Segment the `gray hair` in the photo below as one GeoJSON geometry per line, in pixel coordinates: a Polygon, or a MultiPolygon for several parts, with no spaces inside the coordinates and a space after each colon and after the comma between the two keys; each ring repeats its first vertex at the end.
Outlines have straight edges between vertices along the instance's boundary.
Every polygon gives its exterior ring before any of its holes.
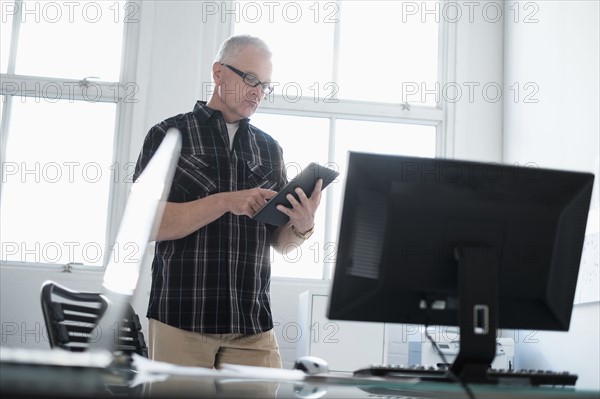
{"type": "Polygon", "coordinates": [[[231,36],[222,43],[215,58],[215,62],[224,63],[231,63],[237,56],[242,49],[249,45],[256,47],[259,50],[269,59],[271,60],[272,54],[267,44],[261,39],[257,37],[245,34],[241,35],[231,36]]]}

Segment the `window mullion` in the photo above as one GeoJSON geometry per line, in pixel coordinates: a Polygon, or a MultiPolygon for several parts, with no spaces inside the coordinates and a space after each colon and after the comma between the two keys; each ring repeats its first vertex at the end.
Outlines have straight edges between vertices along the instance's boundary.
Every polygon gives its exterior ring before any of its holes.
{"type": "MultiPolygon", "coordinates": [[[[333,237],[333,230],[332,223],[334,207],[333,199],[331,195],[327,195],[325,203],[325,239],[335,243],[338,237],[333,237]]],[[[331,117],[329,127],[328,157],[329,162],[332,162],[335,158],[336,132],[336,123],[337,121],[335,117],[331,117]]],[[[328,281],[331,274],[331,264],[324,259],[322,273],[322,279],[328,281]]],[[[327,246],[329,241],[325,242],[327,246]]]]}
{"type": "Polygon", "coordinates": [[[20,75],[0,74],[2,81],[0,93],[8,96],[31,97],[35,98],[36,100],[54,102],[62,100],[96,102],[113,102],[126,101],[129,97],[133,98],[133,94],[137,93],[137,87],[133,84],[122,85],[117,82],[107,82],[91,80],[88,78],[83,78],[79,80],[67,79],[61,79],[20,75]]]}
{"type": "MultiPolygon", "coordinates": [[[[12,19],[11,36],[9,47],[9,51],[7,67],[7,74],[14,74],[16,62],[15,63],[16,57],[21,20],[22,0],[15,0],[15,6],[17,11],[12,19]]],[[[12,96],[5,95],[1,105],[3,118],[0,122],[0,142],[1,146],[0,153],[0,158],[4,160],[6,159],[6,155],[8,128],[10,120],[12,105],[12,96]]],[[[0,95],[5,94],[3,93],[5,78],[1,73],[2,91],[0,91],[0,95]]]]}
{"type": "MultiPolygon", "coordinates": [[[[112,170],[111,183],[109,195],[109,207],[107,215],[107,226],[105,238],[107,245],[113,246],[116,239],[121,218],[125,209],[130,186],[129,176],[120,176],[124,173],[115,174],[117,170],[121,172],[126,172],[133,163],[130,159],[131,136],[128,132],[133,131],[133,107],[139,101],[137,97],[138,85],[136,81],[137,52],[140,38],[140,23],[125,23],[123,27],[123,43],[121,57],[120,87],[126,88],[131,86],[135,91],[127,94],[123,99],[119,99],[115,121],[115,137],[113,147],[113,162],[118,168],[112,170]]],[[[139,1],[129,0],[129,3],[135,3],[135,10],[142,11],[143,3],[139,1]]],[[[105,259],[104,263],[105,267],[110,259],[105,259]]]]}
{"type": "Polygon", "coordinates": [[[351,100],[336,100],[329,102],[319,101],[306,97],[291,101],[283,96],[275,95],[262,103],[259,111],[267,113],[279,113],[308,116],[327,117],[334,116],[349,119],[358,119],[423,124],[436,124],[443,121],[443,110],[437,107],[412,105],[409,109],[404,109],[401,104],[381,103],[366,102],[351,100]]]}
{"type": "MultiPolygon", "coordinates": [[[[8,127],[9,125],[12,106],[12,96],[4,96],[1,106],[2,106],[2,119],[0,122],[0,158],[4,161],[6,158],[7,145],[8,135],[8,127]]],[[[2,184],[0,181],[0,188],[2,184]]],[[[1,195],[0,197],[0,203],[1,201],[1,195]]]]}
{"type": "MultiPolygon", "coordinates": [[[[341,3],[339,0],[336,0],[338,7],[339,12],[338,17],[339,22],[334,25],[333,40],[334,40],[333,49],[333,63],[332,80],[336,88],[339,86],[338,76],[339,72],[340,45],[341,35],[341,26],[342,20],[341,15],[343,11],[341,3]]],[[[338,90],[336,90],[332,98],[337,98],[337,94],[338,90]]]]}
{"type": "MultiPolygon", "coordinates": [[[[443,87],[450,82],[456,82],[456,38],[457,28],[455,23],[449,23],[442,18],[440,28],[439,63],[438,80],[443,87]]],[[[453,145],[454,141],[455,110],[456,106],[455,102],[445,101],[442,95],[442,102],[437,106],[443,110],[443,123],[438,129],[437,141],[438,147],[436,150],[436,156],[454,158],[454,149],[453,145]]]]}
{"type": "Polygon", "coordinates": [[[13,15],[12,22],[12,28],[8,61],[7,68],[7,74],[14,74],[16,62],[16,56],[21,22],[22,4],[22,0],[15,0],[15,5],[17,12],[13,15]]]}

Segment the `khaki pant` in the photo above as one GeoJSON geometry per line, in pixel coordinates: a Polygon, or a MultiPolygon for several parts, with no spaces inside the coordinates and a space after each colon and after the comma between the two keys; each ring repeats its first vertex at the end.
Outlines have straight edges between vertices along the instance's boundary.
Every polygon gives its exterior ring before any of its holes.
{"type": "Polygon", "coordinates": [[[253,335],[229,334],[204,334],[191,332],[170,326],[153,319],[149,319],[149,355],[151,359],[185,366],[217,368],[222,364],[234,364],[265,367],[281,368],[282,366],[276,337],[273,330],[253,335]]]}

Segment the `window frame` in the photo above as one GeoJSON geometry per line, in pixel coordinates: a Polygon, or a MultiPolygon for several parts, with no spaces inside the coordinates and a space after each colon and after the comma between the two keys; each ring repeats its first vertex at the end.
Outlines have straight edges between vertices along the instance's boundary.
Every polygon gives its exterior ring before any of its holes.
{"type": "MultiPolygon", "coordinates": [[[[121,59],[119,81],[113,82],[96,80],[91,77],[83,77],[79,79],[55,78],[40,76],[15,75],[16,56],[18,45],[18,39],[21,22],[22,0],[14,0],[17,12],[13,16],[11,32],[9,57],[6,74],[0,73],[1,86],[0,91],[1,102],[0,140],[1,148],[0,157],[6,160],[7,143],[13,100],[25,97],[55,100],[62,94],[52,88],[56,85],[69,88],[69,100],[91,100],[84,91],[90,84],[97,85],[101,94],[94,102],[116,104],[112,157],[113,165],[125,165],[129,162],[130,136],[131,127],[133,123],[133,107],[138,101],[135,97],[137,86],[135,76],[140,29],[140,19],[123,20],[121,59]],[[5,87],[12,89],[7,94],[5,87]],[[38,90],[41,86],[45,90],[38,90]]],[[[104,273],[111,255],[109,250],[115,241],[131,183],[115,177],[115,168],[111,168],[105,238],[105,245],[101,267],[77,263],[57,264],[37,262],[21,262],[0,260],[0,267],[35,268],[45,270],[61,270],[65,272],[79,271],[90,272],[95,275],[104,273]]],[[[131,7],[141,15],[142,0],[125,0],[124,7],[131,7]]]]}

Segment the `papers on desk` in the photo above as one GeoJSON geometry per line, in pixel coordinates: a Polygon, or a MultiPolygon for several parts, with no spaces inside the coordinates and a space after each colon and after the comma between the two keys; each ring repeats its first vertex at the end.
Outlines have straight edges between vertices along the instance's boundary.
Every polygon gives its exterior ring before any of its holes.
{"type": "Polygon", "coordinates": [[[224,364],[218,369],[182,366],[160,361],[151,360],[147,358],[134,354],[133,357],[133,365],[136,371],[136,375],[130,386],[135,386],[143,383],[161,381],[173,376],[188,376],[209,377],[223,379],[263,380],[274,381],[303,381],[306,375],[305,373],[299,370],[291,370],[251,366],[224,364]]]}
{"type": "Polygon", "coordinates": [[[260,367],[228,364],[223,364],[219,370],[221,372],[221,376],[226,375],[227,377],[242,378],[247,378],[274,381],[303,381],[307,375],[303,371],[297,370],[291,370],[275,368],[260,367]]]}
{"type": "Polygon", "coordinates": [[[200,367],[191,367],[181,366],[165,362],[155,361],[141,356],[137,354],[132,355],[134,369],[135,369],[137,373],[146,374],[162,374],[171,375],[194,376],[216,376],[216,370],[200,367]]]}
{"type": "MultiPolygon", "coordinates": [[[[187,367],[165,362],[155,361],[133,353],[132,357],[135,376],[129,385],[133,387],[145,383],[163,381],[173,376],[193,376],[215,378],[222,380],[251,380],[297,382],[355,384],[362,381],[370,384],[385,380],[376,377],[364,378],[328,373],[319,374],[310,376],[299,370],[293,370],[229,364],[224,364],[218,369],[199,367],[187,367]]],[[[103,370],[111,366],[115,359],[111,352],[100,350],[93,350],[81,352],[74,352],[58,349],[33,349],[0,347],[0,361],[4,363],[10,363],[72,367],[83,367],[103,370]]],[[[419,379],[406,379],[402,382],[415,382],[419,379]]]]}
{"type": "Polygon", "coordinates": [[[71,367],[84,367],[104,369],[110,366],[114,359],[112,352],[101,350],[93,350],[82,352],[72,352],[61,349],[40,349],[0,347],[0,361],[4,363],[9,363],[71,367]]]}
{"type": "MultiPolygon", "coordinates": [[[[363,384],[372,385],[389,384],[390,380],[380,377],[368,377],[358,378],[351,375],[328,373],[309,375],[299,370],[295,370],[228,364],[224,364],[218,369],[182,366],[169,363],[152,360],[133,354],[133,366],[137,373],[130,386],[135,386],[143,383],[160,381],[164,381],[170,377],[183,376],[193,376],[213,378],[217,378],[222,382],[227,381],[254,380],[258,381],[311,383],[315,384],[328,383],[358,385],[363,384]]],[[[411,384],[419,382],[419,378],[407,377],[405,378],[395,378],[394,381],[406,384],[411,384]]]]}

